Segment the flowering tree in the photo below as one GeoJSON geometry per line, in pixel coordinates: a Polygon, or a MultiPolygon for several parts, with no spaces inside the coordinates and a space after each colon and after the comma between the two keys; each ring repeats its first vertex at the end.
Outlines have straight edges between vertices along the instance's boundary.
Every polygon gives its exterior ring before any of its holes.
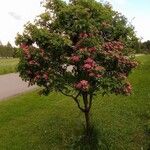
{"type": "Polygon", "coordinates": [[[100,91],[103,95],[107,93],[113,93],[117,94],[130,95],[132,90],[131,85],[127,79],[130,72],[137,66],[137,62],[129,55],[130,44],[129,44],[134,37],[134,32],[132,27],[127,25],[125,18],[114,11],[112,9],[108,4],[104,5],[93,0],[80,0],[72,1],[67,4],[60,0],[48,0],[44,3],[45,9],[46,7],[45,13],[42,14],[36,19],[34,24],[28,23],[25,27],[24,33],[21,36],[19,33],[15,42],[21,46],[22,53],[18,69],[23,80],[28,81],[30,85],[37,84],[38,86],[43,87],[42,93],[48,95],[52,90],[58,91],[65,95],[70,97],[74,100],[78,107],[85,115],[86,125],[85,123],[87,137],[89,136],[90,122],[90,112],[94,96],[96,95],[97,91],[100,91]]]}

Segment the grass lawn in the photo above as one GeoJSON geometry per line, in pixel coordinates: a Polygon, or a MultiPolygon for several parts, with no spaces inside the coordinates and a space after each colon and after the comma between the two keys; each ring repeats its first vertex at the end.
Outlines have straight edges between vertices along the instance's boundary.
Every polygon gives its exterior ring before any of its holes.
{"type": "MultiPolygon", "coordinates": [[[[48,97],[39,97],[36,92],[31,92],[9,99],[9,101],[4,101],[0,102],[0,149],[5,150],[63,150],[70,149],[77,144],[72,144],[74,140],[79,138],[82,133],[83,129],[83,122],[84,120],[82,114],[75,105],[73,101],[69,98],[61,95],[57,93],[53,93],[48,97]]],[[[148,56],[141,56],[137,58],[141,60],[141,64],[138,69],[134,71],[130,78],[133,84],[134,90],[133,95],[129,97],[119,96],[107,96],[103,98],[101,96],[97,96],[93,105],[92,112],[92,120],[94,125],[97,132],[97,136],[98,142],[102,150],[149,150],[150,148],[150,55],[148,56]]],[[[91,150],[97,150],[94,148],[91,150]]],[[[79,147],[76,149],[80,149],[79,147]]]]}
{"type": "Polygon", "coordinates": [[[16,67],[18,63],[19,60],[16,58],[6,58],[8,59],[4,58],[0,58],[0,75],[9,73],[16,72],[16,67]]]}

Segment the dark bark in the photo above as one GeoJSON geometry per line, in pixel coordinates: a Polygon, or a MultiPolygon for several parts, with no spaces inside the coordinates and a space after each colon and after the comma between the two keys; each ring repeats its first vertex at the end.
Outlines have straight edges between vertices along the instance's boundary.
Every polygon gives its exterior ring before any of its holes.
{"type": "Polygon", "coordinates": [[[80,96],[81,92],[79,92],[76,96],[70,95],[64,92],[60,89],[58,90],[64,95],[72,98],[76,103],[79,109],[83,112],[85,112],[84,108],[81,107],[79,102],[78,97],[80,96]]]}
{"type": "Polygon", "coordinates": [[[83,98],[85,113],[84,111],[85,119],[85,127],[86,137],[88,141],[90,137],[91,124],[90,121],[90,110],[92,102],[92,95],[88,95],[88,93],[83,93],[83,98]]]}
{"type": "Polygon", "coordinates": [[[87,138],[91,137],[90,136],[90,113],[88,112],[83,113],[85,114],[85,129],[87,138]]]}

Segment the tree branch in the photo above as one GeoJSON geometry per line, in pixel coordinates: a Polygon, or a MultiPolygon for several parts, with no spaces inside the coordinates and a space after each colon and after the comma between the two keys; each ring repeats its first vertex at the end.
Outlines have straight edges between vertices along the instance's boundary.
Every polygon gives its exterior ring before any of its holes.
{"type": "Polygon", "coordinates": [[[72,95],[64,93],[63,91],[59,89],[60,92],[64,95],[70,97],[74,99],[75,97],[72,95]]]}
{"type": "Polygon", "coordinates": [[[80,105],[78,98],[80,96],[81,92],[79,90],[79,93],[75,96],[68,94],[67,94],[61,90],[59,88],[59,90],[63,95],[73,98],[73,99],[76,103],[79,109],[83,112],[85,112],[85,108],[84,110],[80,105]]]}
{"type": "Polygon", "coordinates": [[[74,99],[74,100],[77,104],[78,107],[82,112],[86,112],[84,111],[86,110],[81,107],[79,102],[78,99],[74,99]]]}
{"type": "Polygon", "coordinates": [[[75,98],[76,99],[80,96],[81,92],[80,90],[79,92],[75,98]]]}

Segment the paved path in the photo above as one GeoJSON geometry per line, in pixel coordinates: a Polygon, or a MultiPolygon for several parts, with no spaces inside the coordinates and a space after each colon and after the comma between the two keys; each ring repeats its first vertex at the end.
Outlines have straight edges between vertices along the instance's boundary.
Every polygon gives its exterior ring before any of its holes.
{"type": "Polygon", "coordinates": [[[17,94],[28,91],[35,88],[37,86],[28,87],[28,83],[25,82],[20,79],[22,78],[20,78],[18,73],[13,73],[5,75],[0,75],[0,101],[5,99],[11,96],[17,95],[17,94]]]}

